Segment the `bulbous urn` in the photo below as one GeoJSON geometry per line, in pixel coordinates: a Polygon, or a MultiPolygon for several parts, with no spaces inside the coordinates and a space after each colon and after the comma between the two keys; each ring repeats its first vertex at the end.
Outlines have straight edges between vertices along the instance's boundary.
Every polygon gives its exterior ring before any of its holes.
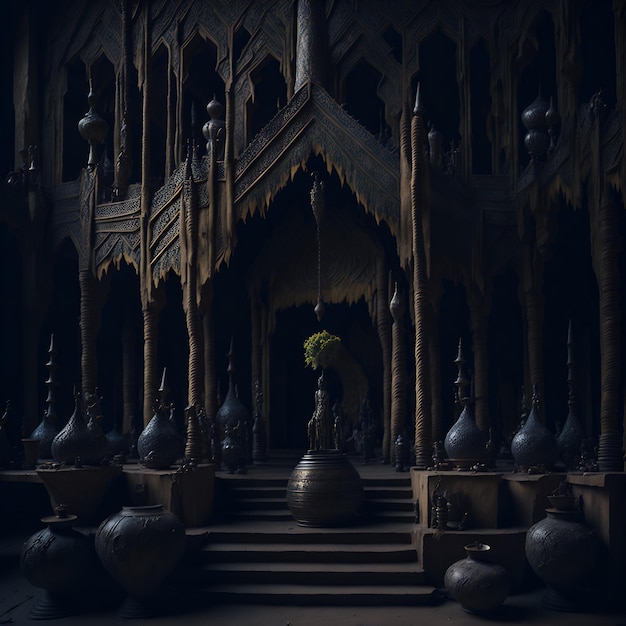
{"type": "Polygon", "coordinates": [[[520,470],[525,471],[531,468],[535,468],[545,471],[550,471],[558,456],[558,449],[556,439],[550,430],[540,421],[538,411],[538,396],[535,388],[533,395],[533,404],[530,412],[524,424],[512,439],[511,450],[514,460],[520,470]]]}
{"type": "Polygon", "coordinates": [[[95,534],[95,544],[96,552],[103,566],[130,596],[120,614],[125,617],[148,616],[159,610],[160,603],[158,596],[167,579],[180,562],[184,554],[186,543],[186,537],[183,522],[175,515],[159,505],[125,507],[102,522],[95,534]]]}
{"type": "Polygon", "coordinates": [[[547,517],[533,525],[526,533],[525,550],[527,560],[538,577],[547,585],[548,589],[542,600],[545,607],[557,610],[572,611],[583,609],[584,595],[581,591],[585,582],[591,580],[600,554],[600,543],[594,531],[583,522],[582,513],[576,510],[555,509],[546,509],[547,517]]]}
{"type": "Polygon", "coordinates": [[[510,575],[504,567],[491,561],[488,556],[491,549],[489,545],[481,543],[473,543],[465,546],[466,558],[458,561],[449,566],[444,575],[444,583],[446,590],[450,596],[461,604],[464,610],[473,613],[487,613],[495,610],[501,606],[510,592],[510,575]]]}
{"type": "Polygon", "coordinates": [[[309,450],[302,458],[290,475],[287,488],[287,504],[298,525],[313,527],[329,527],[345,525],[353,521],[360,511],[363,501],[363,489],[361,477],[345,454],[332,450],[309,450]]]}
{"type": "Polygon", "coordinates": [[[447,454],[451,462],[459,469],[468,469],[473,465],[479,462],[487,459],[487,440],[484,434],[478,427],[475,421],[471,407],[468,403],[463,409],[459,417],[455,423],[450,429],[446,435],[444,442],[444,446],[447,454]]]}
{"type": "Polygon", "coordinates": [[[148,469],[167,469],[184,455],[184,440],[174,427],[163,409],[159,407],[155,411],[154,415],[138,437],[137,448],[140,460],[148,469]]]}
{"type": "Polygon", "coordinates": [[[57,514],[40,519],[47,527],[36,532],[24,543],[20,556],[20,567],[23,575],[32,585],[44,589],[47,593],[31,608],[31,618],[36,619],[54,619],[75,613],[94,573],[94,568],[97,562],[92,543],[87,536],[75,530],[72,525],[78,518],[74,515],[69,515],[59,508],[57,514]]]}

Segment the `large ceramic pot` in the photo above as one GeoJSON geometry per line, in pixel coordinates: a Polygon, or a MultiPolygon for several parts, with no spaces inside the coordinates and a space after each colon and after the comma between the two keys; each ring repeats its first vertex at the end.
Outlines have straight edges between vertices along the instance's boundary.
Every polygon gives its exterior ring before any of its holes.
{"type": "Polygon", "coordinates": [[[120,614],[125,617],[148,616],[159,612],[162,608],[160,593],[168,577],[177,566],[184,555],[186,540],[184,526],[177,516],[166,510],[161,504],[148,506],[126,507],[103,521],[96,532],[95,541],[96,552],[105,569],[130,595],[120,614]]]}
{"type": "Polygon", "coordinates": [[[82,603],[81,601],[88,586],[93,580],[93,574],[97,562],[92,543],[87,536],[75,530],[72,525],[77,518],[75,515],[68,515],[61,509],[57,509],[58,515],[41,518],[46,527],[32,535],[24,544],[20,556],[20,567],[23,575],[32,585],[44,589],[46,593],[31,609],[31,619],[53,619],[76,613],[82,603]]]}
{"type": "Polygon", "coordinates": [[[472,613],[485,613],[493,611],[501,606],[510,592],[510,576],[507,570],[502,566],[489,560],[490,546],[482,543],[473,543],[465,546],[466,558],[458,561],[449,566],[444,575],[444,584],[447,592],[454,600],[458,601],[465,610],[472,613]]]}
{"type": "Polygon", "coordinates": [[[361,477],[346,455],[336,450],[309,450],[302,458],[290,475],[287,488],[287,503],[291,513],[299,525],[314,527],[329,527],[345,525],[355,520],[355,516],[359,513],[363,502],[363,489],[361,477]]]}
{"type": "Polygon", "coordinates": [[[533,525],[527,532],[525,543],[526,558],[534,571],[548,588],[543,597],[543,604],[548,608],[567,611],[584,610],[585,595],[582,591],[584,583],[592,579],[600,550],[600,544],[593,530],[584,524],[581,511],[561,509],[546,509],[547,517],[533,525]]]}

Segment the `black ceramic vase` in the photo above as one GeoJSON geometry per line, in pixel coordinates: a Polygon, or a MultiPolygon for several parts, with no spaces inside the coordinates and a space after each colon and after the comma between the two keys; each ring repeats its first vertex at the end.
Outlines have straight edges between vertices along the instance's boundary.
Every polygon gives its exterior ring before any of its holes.
{"type": "Polygon", "coordinates": [[[504,602],[510,591],[510,576],[507,570],[502,566],[489,560],[490,546],[482,543],[473,543],[465,546],[466,558],[458,561],[449,566],[444,575],[444,581],[445,589],[452,598],[461,604],[464,610],[473,613],[489,613],[499,608],[504,602]]]}
{"type": "Polygon", "coordinates": [[[486,460],[487,456],[486,437],[476,424],[471,406],[468,402],[464,407],[459,417],[455,423],[447,433],[444,441],[444,445],[447,455],[452,463],[459,469],[466,470],[478,463],[486,460]]]}
{"type": "Polygon", "coordinates": [[[234,428],[226,427],[224,437],[221,446],[221,459],[228,472],[228,473],[245,472],[246,458],[246,451],[242,441],[241,430],[238,426],[234,428]]]}
{"type": "Polygon", "coordinates": [[[361,477],[345,454],[335,450],[309,450],[302,458],[290,475],[287,488],[287,504],[298,525],[313,527],[329,527],[345,525],[355,521],[363,502],[363,489],[361,477]]]}
{"type": "Polygon", "coordinates": [[[65,426],[54,438],[51,445],[51,454],[55,461],[74,464],[79,460],[82,465],[100,465],[107,455],[107,445],[106,438],[100,429],[89,428],[81,412],[80,394],[75,394],[75,405],[73,413],[65,426]]]}
{"type": "Polygon", "coordinates": [[[518,468],[522,471],[527,471],[532,468],[542,471],[550,471],[558,456],[558,450],[555,436],[541,421],[539,417],[539,401],[536,386],[533,391],[532,407],[525,422],[513,438],[511,444],[511,453],[518,468]]]}
{"type": "Polygon", "coordinates": [[[533,525],[526,533],[525,548],[527,560],[536,574],[546,584],[547,589],[542,599],[543,605],[548,609],[567,611],[588,610],[588,601],[584,588],[593,578],[600,551],[600,544],[593,530],[583,522],[582,512],[575,510],[562,510],[555,508],[546,509],[547,517],[533,525]]]}
{"type": "Polygon", "coordinates": [[[52,442],[59,432],[58,429],[50,420],[46,412],[43,414],[42,420],[29,437],[32,439],[37,439],[40,441],[39,450],[39,458],[44,459],[48,459],[52,458],[52,442]]]}
{"type": "Polygon", "coordinates": [[[184,455],[184,440],[175,428],[163,408],[159,407],[155,411],[153,417],[140,434],[137,442],[137,446],[140,462],[150,469],[167,469],[184,455]]]}
{"type": "Polygon", "coordinates": [[[125,507],[102,522],[96,532],[95,541],[96,552],[104,567],[129,595],[120,612],[121,617],[147,617],[163,612],[166,601],[164,587],[167,579],[180,562],[184,554],[186,543],[184,525],[180,519],[161,505],[125,507]]]}

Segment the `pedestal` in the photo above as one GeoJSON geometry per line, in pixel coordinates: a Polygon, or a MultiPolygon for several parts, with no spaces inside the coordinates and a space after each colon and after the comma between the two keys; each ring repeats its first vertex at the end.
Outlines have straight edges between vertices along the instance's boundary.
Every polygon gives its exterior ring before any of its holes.
{"type": "Polygon", "coordinates": [[[125,466],[124,471],[132,502],[136,506],[156,504],[160,504],[180,518],[186,527],[196,527],[206,525],[212,516],[213,511],[215,464],[203,464],[192,470],[186,471],[179,471],[175,468],[164,470],[148,469],[142,466],[125,466]]]}

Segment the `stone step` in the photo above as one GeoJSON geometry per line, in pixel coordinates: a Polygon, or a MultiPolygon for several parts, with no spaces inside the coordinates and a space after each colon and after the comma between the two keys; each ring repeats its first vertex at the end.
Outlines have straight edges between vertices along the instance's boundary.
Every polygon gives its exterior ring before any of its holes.
{"type": "Polygon", "coordinates": [[[387,543],[413,545],[413,526],[402,523],[375,523],[368,520],[348,527],[338,528],[317,528],[298,526],[291,516],[287,521],[271,521],[258,523],[242,520],[238,520],[232,523],[218,524],[206,528],[205,539],[204,543],[231,543],[240,542],[247,543],[252,542],[263,544],[285,543],[296,544],[318,544],[322,543],[345,544],[368,544],[380,541],[387,543]]]}
{"type": "Polygon", "coordinates": [[[393,512],[402,511],[414,513],[414,503],[409,499],[405,499],[401,500],[397,499],[378,498],[374,499],[366,499],[364,503],[364,509],[367,513],[381,510],[393,512]]]}
{"type": "Polygon", "coordinates": [[[301,563],[279,562],[273,563],[239,562],[204,563],[199,575],[203,584],[221,584],[236,583],[240,584],[261,583],[265,584],[350,585],[424,585],[424,571],[414,562],[386,563],[319,563],[313,562],[301,563]]]}
{"type": "Polygon", "coordinates": [[[365,494],[368,499],[376,499],[381,498],[390,499],[395,498],[412,500],[412,491],[410,487],[398,486],[380,486],[377,485],[364,488],[365,494]]]}
{"type": "Polygon", "coordinates": [[[227,519],[240,520],[249,522],[274,521],[293,521],[293,517],[286,507],[279,509],[268,509],[264,508],[245,510],[236,510],[221,516],[227,519]]]}
{"type": "Polygon", "coordinates": [[[434,605],[442,602],[442,596],[434,587],[410,585],[358,585],[242,584],[217,584],[207,586],[201,590],[214,603],[251,603],[269,605],[305,605],[348,606],[352,605],[369,606],[400,605],[407,606],[434,605]]]}
{"type": "Polygon", "coordinates": [[[231,508],[237,511],[266,510],[288,510],[287,502],[285,498],[280,498],[260,497],[256,498],[252,497],[241,498],[237,497],[232,503],[231,508]]]}
{"type": "Polygon", "coordinates": [[[209,544],[202,549],[203,560],[213,563],[217,562],[240,563],[244,562],[265,563],[283,562],[304,564],[317,563],[398,563],[417,562],[417,556],[416,549],[410,546],[383,543],[371,544],[341,544],[337,543],[319,544],[306,544],[276,543],[269,545],[260,545],[256,543],[230,543],[221,542],[209,544]]]}

